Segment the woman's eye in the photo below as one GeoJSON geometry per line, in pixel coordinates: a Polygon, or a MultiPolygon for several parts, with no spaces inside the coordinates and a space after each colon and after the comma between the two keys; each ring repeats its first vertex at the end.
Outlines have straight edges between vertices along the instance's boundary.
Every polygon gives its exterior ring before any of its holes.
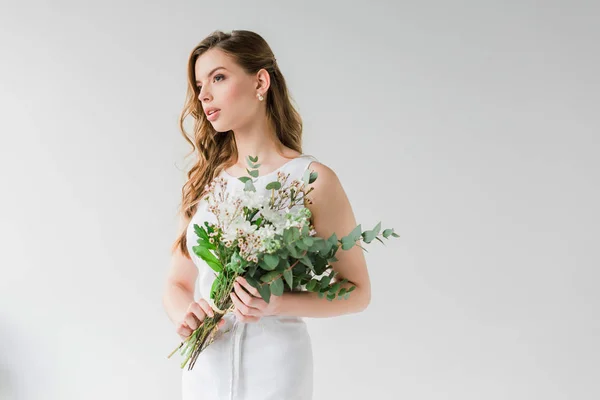
{"type": "MultiPolygon", "coordinates": [[[[218,78],[219,77],[225,78],[224,77],[224,75],[220,74],[216,74],[218,75],[215,75],[214,79],[218,78]]],[[[202,87],[203,86],[197,86],[198,91],[201,91],[202,87]]]]}

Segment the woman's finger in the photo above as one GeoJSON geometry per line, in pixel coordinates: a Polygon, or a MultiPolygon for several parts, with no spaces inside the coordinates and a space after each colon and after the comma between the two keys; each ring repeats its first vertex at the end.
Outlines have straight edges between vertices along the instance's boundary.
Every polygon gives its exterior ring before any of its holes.
{"type": "Polygon", "coordinates": [[[185,324],[180,324],[176,330],[177,334],[183,339],[184,339],[190,336],[192,332],[192,330],[185,324]]]}
{"type": "Polygon", "coordinates": [[[198,302],[194,302],[190,304],[189,308],[189,312],[191,312],[196,317],[200,324],[205,319],[206,315],[206,313],[198,302]]]}
{"type": "Polygon", "coordinates": [[[235,308],[233,311],[233,313],[239,321],[246,323],[256,322],[261,319],[259,318],[261,317],[244,315],[239,309],[235,308]]]}
{"type": "MultiPolygon", "coordinates": [[[[242,287],[238,282],[234,282],[234,290],[239,299],[247,306],[252,309],[262,310],[259,306],[259,302],[263,299],[258,299],[252,296],[247,292],[242,287]]],[[[258,313],[253,311],[251,314],[255,315],[258,313]]],[[[267,303],[263,301],[263,303],[267,303]]]]}
{"type": "Polygon", "coordinates": [[[236,282],[237,282],[242,286],[253,296],[258,298],[262,298],[258,290],[249,284],[246,279],[240,276],[236,278],[236,282]]]}
{"type": "Polygon", "coordinates": [[[200,324],[200,323],[194,313],[188,312],[184,318],[184,322],[193,330],[197,329],[200,324]]]}
{"type": "Polygon", "coordinates": [[[254,315],[255,309],[249,307],[240,300],[235,293],[231,292],[230,296],[236,308],[237,309],[245,316],[250,316],[254,315]]]}
{"type": "Polygon", "coordinates": [[[206,315],[209,315],[210,317],[214,317],[214,311],[210,305],[205,299],[202,298],[197,302],[206,315]]]}

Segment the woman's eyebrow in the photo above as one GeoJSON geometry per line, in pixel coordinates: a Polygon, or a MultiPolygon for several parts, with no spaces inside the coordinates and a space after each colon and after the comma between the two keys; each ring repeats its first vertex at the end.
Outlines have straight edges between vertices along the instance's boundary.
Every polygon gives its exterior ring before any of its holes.
{"type": "MultiPolygon", "coordinates": [[[[207,76],[209,77],[216,71],[220,69],[223,69],[228,70],[225,67],[221,66],[214,68],[207,76]]],[[[201,81],[197,80],[196,79],[196,83],[201,83],[201,81]]]]}

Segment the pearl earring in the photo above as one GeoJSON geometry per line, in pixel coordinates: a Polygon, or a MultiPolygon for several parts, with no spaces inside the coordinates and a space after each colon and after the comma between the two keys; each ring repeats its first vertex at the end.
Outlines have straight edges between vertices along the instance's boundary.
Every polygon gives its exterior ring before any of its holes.
{"type": "Polygon", "coordinates": [[[258,96],[259,101],[263,101],[264,99],[264,97],[259,93],[257,93],[257,98],[258,96]]]}

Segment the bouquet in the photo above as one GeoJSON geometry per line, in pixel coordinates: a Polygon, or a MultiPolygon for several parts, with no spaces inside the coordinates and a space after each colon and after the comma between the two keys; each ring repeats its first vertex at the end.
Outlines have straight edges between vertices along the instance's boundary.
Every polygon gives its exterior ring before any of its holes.
{"type": "Polygon", "coordinates": [[[399,237],[392,228],[381,231],[381,222],[371,230],[363,231],[360,224],[346,236],[338,239],[335,233],[326,239],[319,237],[310,222],[311,212],[305,205],[313,202],[306,196],[314,189],[310,186],[318,177],[317,173],[307,169],[301,181],[295,179],[288,183],[289,175],[279,171],[276,179],[265,186],[270,196],[257,193],[253,178],[258,178],[258,157],[249,156],[247,160],[249,167],[246,172],[250,175],[237,178],[245,184],[243,190],[227,192],[227,180],[220,177],[216,178],[206,187],[208,210],[216,216],[217,223],[204,222],[204,227],[194,223],[194,230],[198,237],[197,244],[191,249],[215,272],[215,279],[210,292],[210,298],[214,304],[215,316],[205,318],[200,326],[170,354],[169,358],[179,349],[184,357],[181,368],[189,363],[188,370],[192,369],[199,354],[214,341],[219,320],[235,307],[230,297],[235,279],[242,275],[250,285],[257,289],[263,299],[268,303],[271,295],[280,296],[286,291],[299,291],[304,290],[318,293],[319,298],[325,297],[330,301],[347,298],[356,287],[340,288],[349,280],[333,281],[337,274],[329,263],[337,261],[336,252],[340,249],[347,250],[356,245],[359,240],[368,244],[374,240],[384,243],[380,238],[399,237]]]}

